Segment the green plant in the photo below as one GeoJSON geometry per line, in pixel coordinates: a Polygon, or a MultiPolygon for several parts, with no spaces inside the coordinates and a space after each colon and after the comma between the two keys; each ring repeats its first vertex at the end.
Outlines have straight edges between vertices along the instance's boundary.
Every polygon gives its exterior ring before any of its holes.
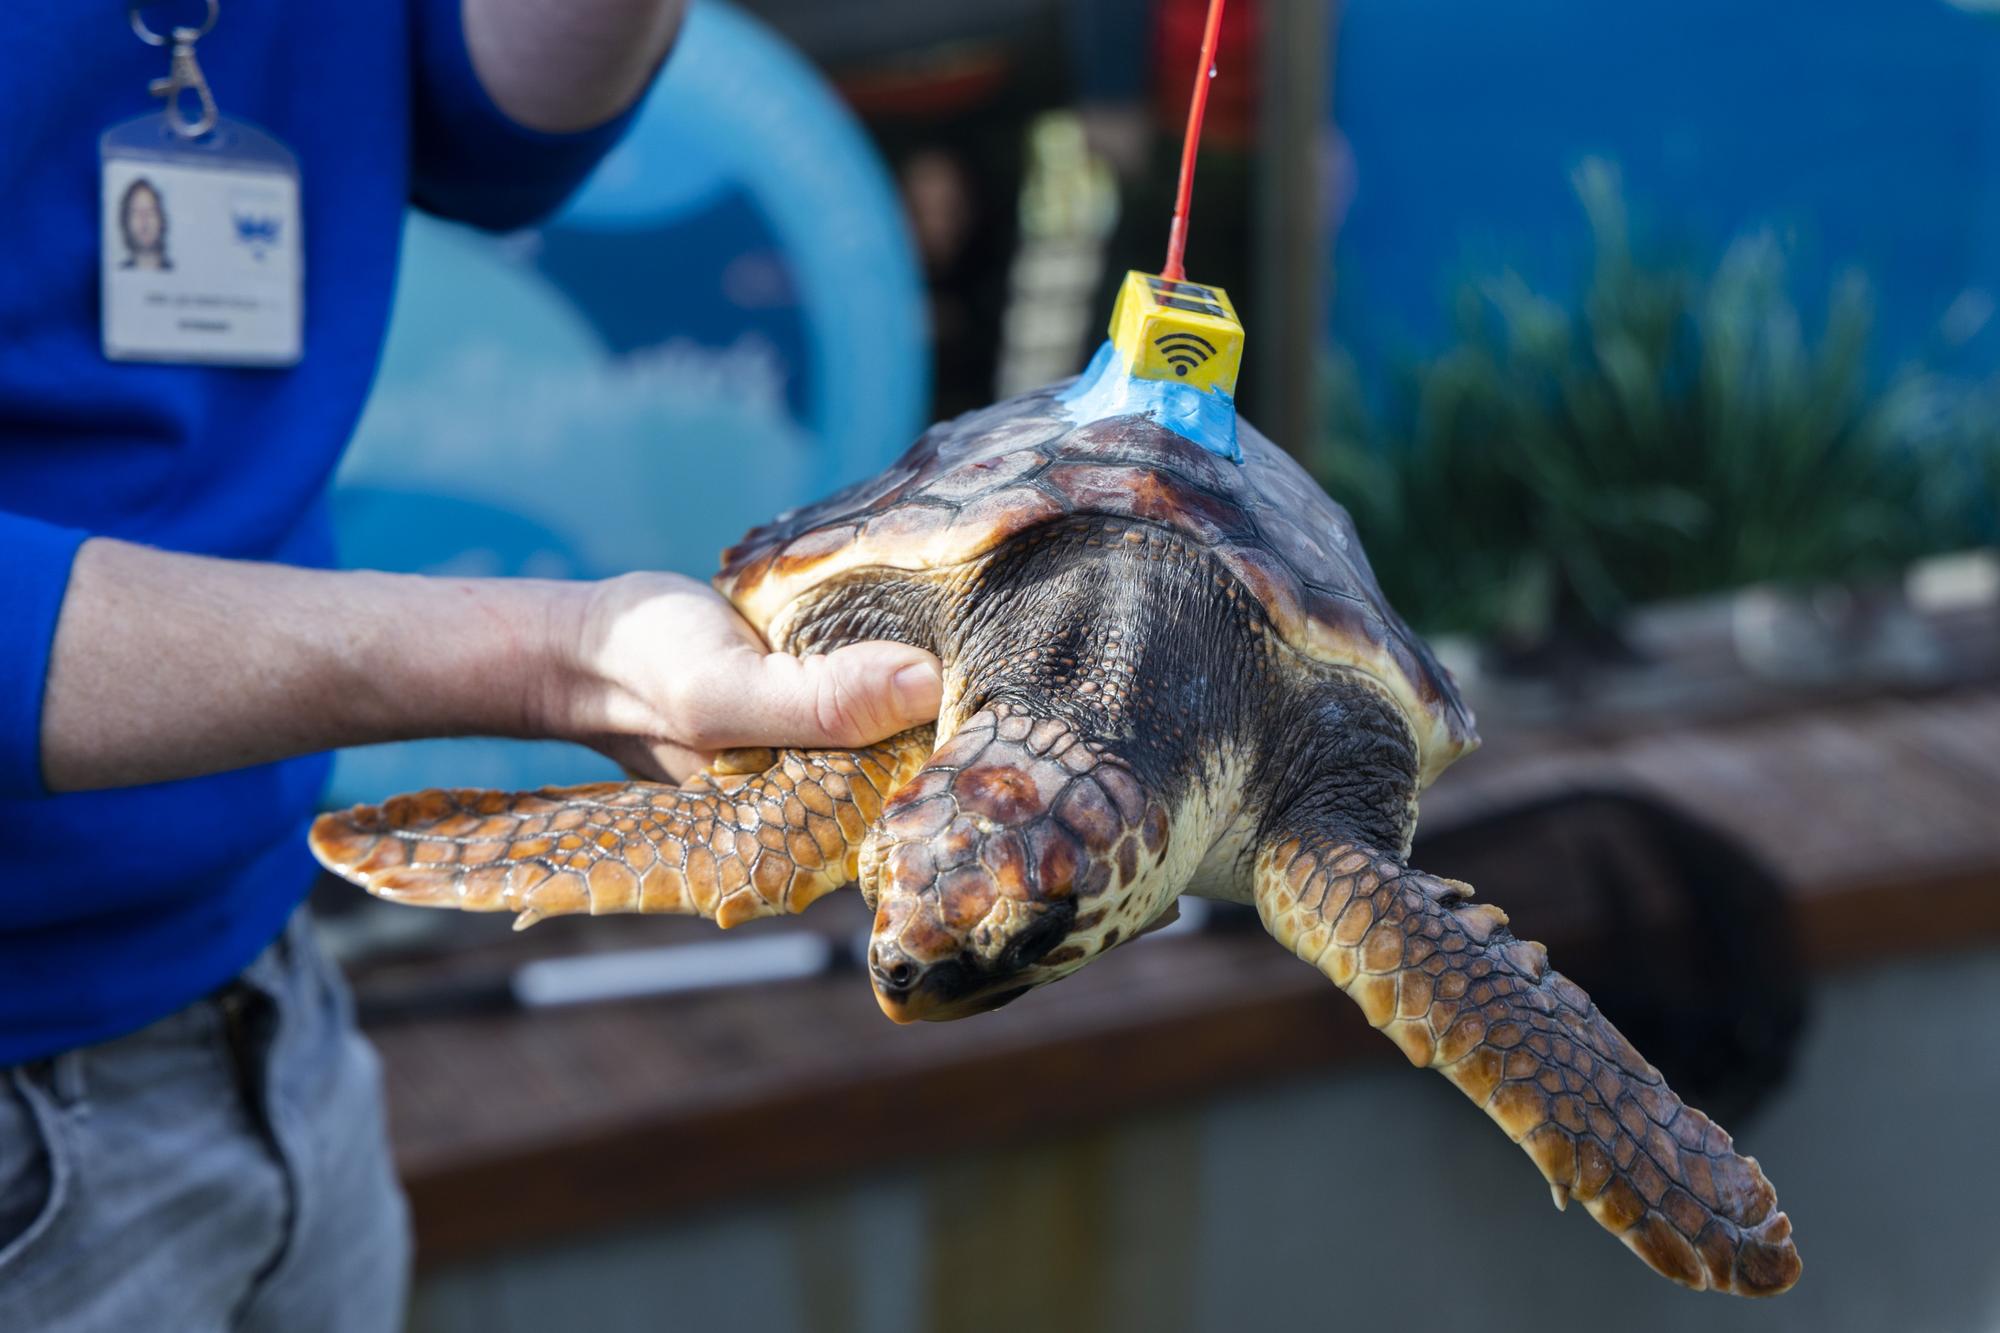
{"type": "Polygon", "coordinates": [[[1841,277],[1830,294],[1824,328],[1810,341],[1787,291],[1784,253],[1768,234],[1740,237],[1707,277],[1635,261],[1617,170],[1590,160],[1574,176],[1595,244],[1594,271],[1579,309],[1564,309],[1510,272],[1463,288],[1456,303],[1460,343],[1407,376],[1380,421],[1369,419],[1351,366],[1338,365],[1330,378],[1332,434],[1314,463],[1327,486],[1351,508],[1392,601],[1420,627],[1522,641],[1615,625],[1632,605],[1757,582],[1861,578],[1890,571],[1923,554],[1977,543],[2000,472],[1995,389],[1965,390],[1914,367],[1871,394],[1867,367],[1872,298],[1859,274],[1841,277]]]}

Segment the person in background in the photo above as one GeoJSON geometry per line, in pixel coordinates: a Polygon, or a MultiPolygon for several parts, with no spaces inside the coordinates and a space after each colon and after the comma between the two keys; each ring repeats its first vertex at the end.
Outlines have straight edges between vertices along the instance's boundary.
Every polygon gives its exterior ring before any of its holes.
{"type": "Polygon", "coordinates": [[[1039,65],[1034,54],[1046,47],[1047,22],[964,15],[959,20],[977,32],[880,57],[874,65],[843,67],[838,73],[839,91],[864,121],[895,169],[929,298],[932,347],[932,414],[941,420],[992,402],[1011,270],[1019,240],[1019,198],[1025,175],[1023,127],[1039,112],[1055,104],[1059,80],[1039,65]]]}
{"type": "MultiPolygon", "coordinates": [[[[99,347],[99,133],[146,111],[164,53],[132,39],[125,4],[32,5],[13,15],[0,72],[31,129],[0,141],[7,270],[0,295],[0,870],[0,1328],[27,1330],[386,1330],[400,1326],[407,1285],[408,1227],[385,1143],[377,1066],[298,906],[315,874],[302,838],[336,746],[474,733],[582,741],[644,775],[681,777],[713,748],[747,744],[860,745],[935,716],[940,688],[936,660],[902,645],[861,645],[807,661],[772,654],[705,584],[667,574],[636,574],[598,584],[433,579],[335,571],[323,491],[364,401],[384,335],[405,204],[492,229],[518,228],[557,206],[613,143],[678,31],[682,0],[359,0],[336,7],[225,2],[198,54],[222,108],[288,143],[301,171],[304,356],[288,369],[111,362],[99,347]]],[[[140,5],[151,30],[202,22],[201,0],[140,5]]]]}

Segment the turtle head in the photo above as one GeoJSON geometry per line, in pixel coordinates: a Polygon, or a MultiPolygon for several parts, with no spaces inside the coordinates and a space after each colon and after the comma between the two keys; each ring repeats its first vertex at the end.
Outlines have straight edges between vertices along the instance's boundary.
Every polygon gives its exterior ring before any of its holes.
{"type": "Polygon", "coordinates": [[[1036,718],[1000,705],[973,716],[920,774],[893,796],[859,856],[861,889],[875,912],[867,965],[879,1004],[896,1022],[955,1018],[992,1009],[1069,972],[1146,928],[1169,908],[1180,887],[1164,872],[1171,835],[1165,804],[1150,797],[1131,768],[1053,717],[1036,718]]]}
{"type": "Polygon", "coordinates": [[[1166,528],[1088,517],[1036,529],[1000,550],[968,585],[941,654],[948,664],[941,747],[924,769],[891,797],[860,853],[859,883],[876,912],[869,965],[878,1001],[893,1019],[953,1018],[996,1006],[1070,972],[1162,921],[1241,802],[1246,702],[1267,692],[1255,688],[1264,640],[1255,614],[1203,556],[1166,528]]]}

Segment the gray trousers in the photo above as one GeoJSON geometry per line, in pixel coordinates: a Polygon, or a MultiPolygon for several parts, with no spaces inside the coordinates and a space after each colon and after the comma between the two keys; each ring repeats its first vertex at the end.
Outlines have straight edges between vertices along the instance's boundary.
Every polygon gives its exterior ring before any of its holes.
{"type": "Polygon", "coordinates": [[[406,1209],[388,1157],[377,1058],[355,1029],[346,985],[318,947],[303,910],[282,936],[225,990],[130,1036],[0,1072],[0,1330],[42,1333],[219,1333],[223,1330],[384,1333],[402,1327],[407,1294],[409,1241],[406,1209]]]}

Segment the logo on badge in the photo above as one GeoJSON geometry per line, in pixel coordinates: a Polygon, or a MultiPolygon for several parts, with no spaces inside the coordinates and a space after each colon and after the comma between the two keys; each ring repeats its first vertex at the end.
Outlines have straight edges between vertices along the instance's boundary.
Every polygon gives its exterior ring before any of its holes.
{"type": "Polygon", "coordinates": [[[238,243],[249,248],[254,258],[260,261],[278,245],[282,222],[277,216],[252,214],[238,211],[231,214],[238,243]]]}

